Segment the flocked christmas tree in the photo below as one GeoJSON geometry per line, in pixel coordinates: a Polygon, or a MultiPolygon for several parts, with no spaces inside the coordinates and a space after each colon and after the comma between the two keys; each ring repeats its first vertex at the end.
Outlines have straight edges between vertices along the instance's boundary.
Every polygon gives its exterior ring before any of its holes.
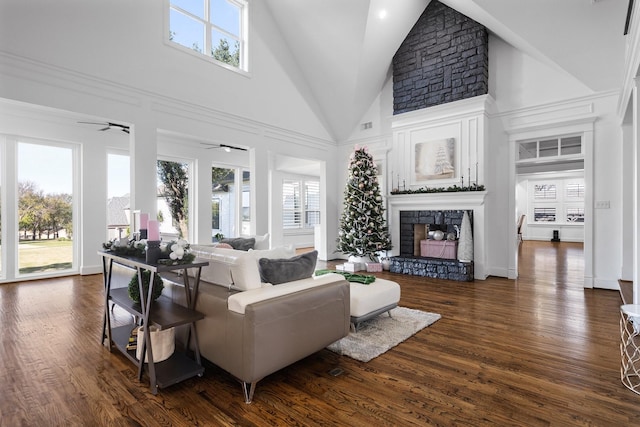
{"type": "Polygon", "coordinates": [[[337,245],[337,250],[349,255],[360,257],[366,256],[375,261],[377,253],[392,249],[391,241],[383,214],[385,209],[377,178],[377,168],[372,157],[365,148],[356,148],[350,158],[348,179],[345,187],[343,209],[340,221],[337,245]]]}

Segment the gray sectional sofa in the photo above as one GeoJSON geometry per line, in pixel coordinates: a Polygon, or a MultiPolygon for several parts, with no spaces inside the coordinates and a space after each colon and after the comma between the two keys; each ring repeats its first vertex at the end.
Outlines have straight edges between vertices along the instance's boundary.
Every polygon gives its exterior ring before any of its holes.
{"type": "MultiPolygon", "coordinates": [[[[209,261],[209,266],[203,269],[195,308],[206,316],[196,324],[200,352],[204,358],[228,372],[241,382],[245,401],[250,404],[258,381],[275,372],[326,347],[349,333],[350,319],[350,285],[341,275],[333,274],[305,278],[275,285],[268,284],[261,281],[258,263],[260,259],[282,259],[291,255],[284,248],[267,250],[245,251],[193,245],[192,249],[197,257],[209,261]]],[[[180,280],[166,280],[163,294],[184,305],[184,290],[180,280]]],[[[185,336],[185,331],[178,331],[177,336],[185,336]]]]}

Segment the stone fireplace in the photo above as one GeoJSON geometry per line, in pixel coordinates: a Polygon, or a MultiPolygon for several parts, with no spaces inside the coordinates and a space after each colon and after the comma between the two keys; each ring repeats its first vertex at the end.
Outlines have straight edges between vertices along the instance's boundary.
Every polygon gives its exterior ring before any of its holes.
{"type": "MultiPolygon", "coordinates": [[[[459,231],[461,227],[464,210],[408,210],[399,212],[400,239],[399,244],[399,256],[426,256],[421,254],[419,242],[426,239],[430,240],[426,232],[427,228],[430,232],[442,231],[445,240],[450,233],[455,239],[459,238],[459,231]]],[[[471,223],[473,229],[473,211],[469,212],[471,223]]]]}
{"type": "MultiPolygon", "coordinates": [[[[400,239],[399,244],[399,256],[393,257],[391,261],[391,272],[401,273],[434,278],[461,281],[472,281],[474,277],[473,262],[462,262],[457,259],[457,245],[465,210],[401,210],[399,214],[400,239]],[[430,246],[435,250],[429,250],[430,246]]],[[[468,212],[472,223],[473,210],[468,212]]]]}
{"type": "Polygon", "coordinates": [[[388,221],[394,247],[392,251],[391,266],[392,272],[459,281],[484,280],[486,276],[485,271],[486,260],[485,241],[485,226],[484,203],[486,191],[469,191],[467,192],[415,194],[389,195],[388,221]],[[429,223],[429,229],[437,229],[446,234],[451,233],[458,237],[456,226],[460,228],[464,211],[468,212],[472,226],[474,257],[473,262],[462,262],[455,258],[451,259],[444,257],[423,257],[416,249],[416,240],[422,238],[419,233],[424,233],[425,225],[429,223]]]}

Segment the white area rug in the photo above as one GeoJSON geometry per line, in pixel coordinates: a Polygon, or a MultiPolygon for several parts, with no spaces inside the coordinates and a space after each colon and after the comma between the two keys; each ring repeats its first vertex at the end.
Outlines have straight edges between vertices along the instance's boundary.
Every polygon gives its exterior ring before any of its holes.
{"type": "Polygon", "coordinates": [[[391,311],[391,318],[386,312],[375,318],[361,324],[357,332],[352,332],[347,336],[327,347],[330,350],[341,355],[345,355],[363,362],[367,362],[391,349],[416,333],[440,319],[442,315],[403,307],[397,307],[391,311]]]}

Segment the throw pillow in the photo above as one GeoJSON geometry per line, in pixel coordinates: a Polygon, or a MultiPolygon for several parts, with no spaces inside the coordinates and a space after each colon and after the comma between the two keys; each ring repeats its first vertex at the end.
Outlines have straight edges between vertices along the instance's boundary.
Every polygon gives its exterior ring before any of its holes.
{"type": "Polygon", "coordinates": [[[270,245],[269,235],[270,237],[270,235],[271,234],[267,233],[261,236],[255,236],[255,242],[254,249],[259,250],[268,250],[270,245]]]}
{"type": "Polygon", "coordinates": [[[274,259],[262,258],[259,260],[260,274],[262,282],[266,282],[275,285],[311,277],[314,271],[316,264],[318,252],[314,250],[288,259],[274,259]]]}
{"type": "Polygon", "coordinates": [[[230,244],[224,243],[218,243],[213,247],[220,249],[233,249],[233,248],[230,244]]]}
{"type": "Polygon", "coordinates": [[[283,259],[290,258],[295,256],[295,249],[283,246],[271,249],[263,250],[249,249],[248,253],[254,257],[257,269],[259,270],[260,266],[258,261],[263,258],[274,259],[283,259]]]}
{"type": "Polygon", "coordinates": [[[230,245],[237,250],[247,251],[253,248],[255,244],[255,238],[227,238],[221,240],[220,243],[226,243],[230,245]]]}

